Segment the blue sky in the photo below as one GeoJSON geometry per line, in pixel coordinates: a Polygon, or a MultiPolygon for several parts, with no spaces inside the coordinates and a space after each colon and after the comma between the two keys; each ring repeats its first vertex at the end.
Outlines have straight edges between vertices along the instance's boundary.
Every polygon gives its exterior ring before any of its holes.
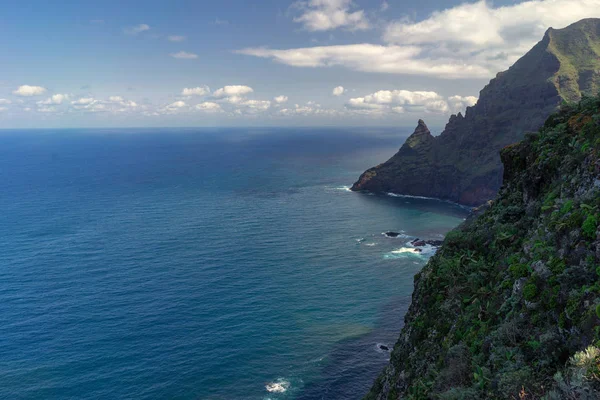
{"type": "Polygon", "coordinates": [[[480,89],[498,72],[508,67],[540,39],[547,27],[561,28],[584,17],[600,17],[600,0],[478,1],[372,1],[352,0],[253,1],[223,0],[218,2],[196,1],[9,1],[4,1],[0,18],[0,127],[210,126],[369,125],[412,125],[419,117],[434,125],[442,125],[449,115],[475,103],[480,89]]]}

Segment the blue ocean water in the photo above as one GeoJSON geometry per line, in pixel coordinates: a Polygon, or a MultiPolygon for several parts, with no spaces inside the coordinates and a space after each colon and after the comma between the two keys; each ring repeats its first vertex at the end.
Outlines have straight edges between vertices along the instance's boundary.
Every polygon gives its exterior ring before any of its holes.
{"type": "Polygon", "coordinates": [[[405,245],[409,237],[439,238],[463,219],[467,211],[454,205],[432,200],[350,193],[347,188],[363,170],[393,155],[405,135],[389,129],[133,129],[125,130],[76,130],[0,131],[0,398],[15,399],[117,398],[238,399],[360,399],[390,356],[378,344],[394,345],[410,298],[414,276],[431,253],[415,254],[405,245]],[[406,235],[395,239],[380,234],[391,229],[406,235]]]}

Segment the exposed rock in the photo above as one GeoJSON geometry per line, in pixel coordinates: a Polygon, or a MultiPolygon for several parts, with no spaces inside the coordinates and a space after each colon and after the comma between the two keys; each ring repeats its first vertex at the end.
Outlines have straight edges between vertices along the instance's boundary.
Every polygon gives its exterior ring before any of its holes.
{"type": "Polygon", "coordinates": [[[389,232],[385,232],[384,235],[388,237],[395,238],[399,236],[400,234],[401,233],[390,231],[389,232]]]}
{"type": "Polygon", "coordinates": [[[419,120],[417,128],[395,155],[386,162],[364,172],[352,187],[352,191],[390,192],[407,195],[434,197],[476,207],[494,197],[501,185],[503,168],[498,153],[501,148],[522,139],[527,131],[536,131],[548,116],[557,109],[563,100],[578,101],[583,94],[596,95],[600,89],[600,19],[586,19],[561,30],[549,29],[537,45],[505,72],[499,73],[481,92],[477,104],[467,109],[464,117],[460,114],[451,117],[443,132],[437,137],[433,136],[423,121],[419,120]]]}

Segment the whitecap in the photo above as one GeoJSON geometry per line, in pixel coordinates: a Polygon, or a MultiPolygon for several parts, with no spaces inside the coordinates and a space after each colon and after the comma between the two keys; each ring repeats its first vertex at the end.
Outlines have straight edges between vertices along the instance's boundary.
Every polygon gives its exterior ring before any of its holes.
{"type": "Polygon", "coordinates": [[[277,393],[282,393],[286,392],[289,388],[290,386],[290,382],[282,378],[279,378],[273,382],[266,384],[265,388],[268,392],[277,393]]]}
{"type": "Polygon", "coordinates": [[[332,189],[337,190],[343,191],[350,192],[351,192],[351,187],[349,186],[345,186],[345,185],[343,186],[339,186],[332,189]]]}
{"type": "Polygon", "coordinates": [[[424,246],[419,247],[415,247],[409,242],[407,242],[404,247],[394,250],[384,255],[384,258],[389,259],[402,258],[411,257],[428,258],[432,256],[436,252],[437,248],[428,244],[424,246]]]}
{"type": "Polygon", "coordinates": [[[376,243],[366,243],[365,246],[367,246],[372,247],[376,245],[376,243]]]}

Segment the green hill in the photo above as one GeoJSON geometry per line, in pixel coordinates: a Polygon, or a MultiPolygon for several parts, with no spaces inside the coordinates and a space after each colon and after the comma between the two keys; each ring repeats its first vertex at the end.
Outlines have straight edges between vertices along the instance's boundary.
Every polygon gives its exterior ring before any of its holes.
{"type": "Polygon", "coordinates": [[[377,380],[366,399],[600,399],[600,195],[600,97],[583,99],[579,104],[562,106],[560,111],[550,116],[539,132],[527,134],[522,142],[502,149],[501,156],[504,166],[504,183],[497,198],[481,208],[461,226],[448,234],[441,248],[415,278],[415,288],[411,306],[405,318],[405,325],[394,348],[389,365],[377,380]]]}

